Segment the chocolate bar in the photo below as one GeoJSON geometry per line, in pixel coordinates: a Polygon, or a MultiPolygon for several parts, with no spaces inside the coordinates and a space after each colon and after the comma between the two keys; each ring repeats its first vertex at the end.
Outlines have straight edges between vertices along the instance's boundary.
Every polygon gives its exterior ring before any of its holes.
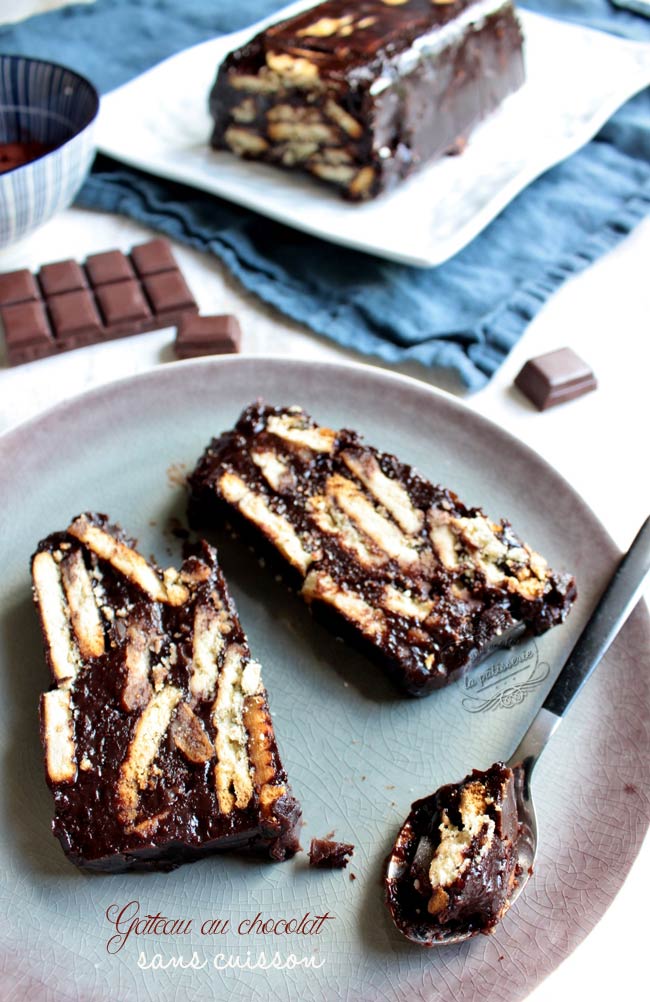
{"type": "Polygon", "coordinates": [[[179,324],[174,349],[177,357],[181,359],[216,354],[230,354],[239,352],[241,344],[241,330],[237,317],[230,315],[217,315],[203,316],[189,314],[184,316],[179,324]]]}
{"type": "Polygon", "coordinates": [[[72,259],[44,265],[35,276],[25,269],[0,275],[0,317],[4,329],[6,356],[9,365],[17,365],[79,347],[177,325],[184,316],[198,311],[198,307],[176,262],[167,241],[159,238],[133,248],[128,256],[116,250],[90,255],[82,266],[72,259]]]}
{"type": "Polygon", "coordinates": [[[507,0],[331,0],[267,28],[243,47],[230,53],[221,65],[210,96],[210,112],[215,122],[210,145],[247,158],[302,170],[337,186],[345,198],[358,201],[373,198],[437,157],[462,149],[471,130],[524,82],[522,32],[512,3],[507,0]]]}
{"type": "Polygon", "coordinates": [[[556,405],[579,397],[597,388],[597,381],[590,367],[574,352],[569,348],[562,348],[536,357],[527,361],[515,379],[515,386],[541,411],[556,405]]]}
{"type": "Polygon", "coordinates": [[[53,830],[68,857],[78,866],[94,870],[169,869],[209,853],[232,849],[254,851],[279,861],[295,854],[300,808],[290,791],[278,753],[260,666],[253,658],[213,550],[206,542],[180,566],[162,571],[137,553],[133,541],[103,515],[82,514],[66,530],[43,539],[32,561],[34,598],[40,619],[52,687],[42,695],[40,710],[47,780],[56,803],[53,830]]]}
{"type": "Polygon", "coordinates": [[[386,667],[401,689],[419,696],[451,682],[493,649],[527,633],[539,634],[565,619],[577,593],[573,577],[551,571],[544,559],[518,538],[507,521],[493,522],[478,508],[467,508],[451,490],[433,484],[393,456],[366,445],[355,432],[318,426],[300,407],[278,408],[258,402],[245,409],[234,429],[211,441],[190,478],[190,519],[197,525],[219,526],[225,516],[275,555],[300,587],[303,598],[341,635],[346,636],[386,667]]]}
{"type": "Polygon", "coordinates": [[[408,937],[427,945],[450,933],[475,934],[492,930],[507,910],[516,883],[520,829],[513,771],[500,762],[484,772],[475,771],[460,783],[444,786],[432,795],[416,802],[395,843],[386,880],[387,903],[396,924],[408,937]]]}
{"type": "Polygon", "coordinates": [[[327,869],[342,869],[346,867],[354,851],[354,845],[327,839],[313,838],[310,843],[309,856],[309,865],[314,868],[327,869]]]}

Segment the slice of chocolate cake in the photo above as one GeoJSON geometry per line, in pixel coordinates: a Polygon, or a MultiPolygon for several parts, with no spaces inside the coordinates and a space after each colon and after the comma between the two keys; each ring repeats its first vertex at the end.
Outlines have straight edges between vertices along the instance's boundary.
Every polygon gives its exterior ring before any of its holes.
{"type": "Polygon", "coordinates": [[[95,870],[169,869],[208,853],[231,849],[254,850],[281,861],[296,852],[300,807],[289,790],[277,750],[265,689],[219,567],[215,551],[204,542],[196,555],[185,559],[180,570],[162,570],[142,557],[124,532],[101,515],[85,514],[75,518],[67,530],[43,539],[32,561],[33,589],[53,685],[41,698],[41,727],[47,778],[56,802],[53,829],[67,855],[76,865],[95,870]]]}
{"type": "Polygon", "coordinates": [[[520,828],[517,812],[514,773],[502,763],[497,763],[485,772],[475,771],[460,783],[444,786],[432,795],[413,804],[409,817],[401,830],[391,855],[386,881],[387,903],[396,924],[408,937],[426,945],[452,933],[474,934],[491,931],[506,911],[516,882],[518,859],[517,846],[520,828]]]}
{"type": "Polygon", "coordinates": [[[278,556],[298,584],[306,601],[341,634],[351,639],[386,667],[403,690],[417,696],[449,683],[491,650],[527,633],[539,634],[565,619],[577,592],[572,576],[552,572],[544,559],[516,536],[508,522],[494,523],[480,509],[467,507],[449,490],[431,483],[395,457],[364,444],[356,432],[320,427],[299,407],[275,408],[258,402],[245,409],[234,429],[211,441],[190,478],[190,517],[195,525],[220,525],[225,519],[252,533],[256,540],[278,556]]]}

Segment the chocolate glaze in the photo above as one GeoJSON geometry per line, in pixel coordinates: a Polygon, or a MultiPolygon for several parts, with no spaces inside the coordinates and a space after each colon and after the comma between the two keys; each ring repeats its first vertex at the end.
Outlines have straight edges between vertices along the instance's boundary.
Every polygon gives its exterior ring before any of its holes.
{"type": "Polygon", "coordinates": [[[502,763],[496,763],[484,772],[475,770],[460,783],[444,786],[433,794],[415,802],[393,848],[389,873],[386,879],[386,901],[396,926],[410,938],[428,945],[451,933],[465,933],[472,935],[491,932],[508,908],[508,902],[516,883],[518,859],[517,850],[520,828],[517,812],[514,773],[502,763]],[[490,800],[485,812],[494,823],[494,835],[486,852],[484,829],[474,836],[464,852],[469,862],[454,882],[446,886],[447,906],[434,915],[428,909],[433,892],[429,874],[431,863],[440,841],[440,828],[444,811],[454,826],[463,828],[458,806],[463,791],[470,783],[482,786],[490,800]]]}
{"type": "Polygon", "coordinates": [[[419,165],[460,147],[472,129],[523,83],[522,33],[512,4],[507,0],[471,17],[476,0],[436,3],[431,0],[409,0],[396,6],[379,0],[363,0],[352,5],[346,0],[329,0],[304,13],[272,26],[228,56],[221,66],[210,97],[210,110],[215,123],[211,143],[215,148],[234,149],[227,134],[230,126],[243,127],[265,141],[242,151],[242,155],[288,166],[297,166],[339,185],[345,197],[354,200],[370,199],[412,173],[419,165]],[[302,154],[286,153],[286,144],[274,142],[267,115],[279,104],[322,114],[321,122],[333,123],[326,106],[332,100],[359,124],[351,133],[342,127],[318,149],[302,154]],[[247,93],[240,77],[264,78],[277,56],[305,62],[315,68],[313,85],[281,80],[278,88],[251,89],[253,109],[243,120],[237,110],[247,93]],[[346,158],[331,162],[370,170],[362,178],[323,173],[320,166],[323,152],[333,147],[346,158]]]}
{"type": "MultiPolygon", "coordinates": [[[[102,590],[102,620],[106,642],[104,655],[85,659],[71,685],[76,761],[83,764],[72,783],[50,783],[55,803],[53,830],[66,853],[77,866],[95,870],[170,869],[208,853],[242,848],[281,860],[292,856],[299,847],[296,834],[300,821],[300,809],[287,784],[287,777],[279,758],[264,689],[257,698],[273,773],[271,784],[286,791],[270,804],[262,803],[253,769],[253,794],[247,807],[224,813],[219,808],[214,779],[215,758],[195,764],[182,755],[172,739],[171,728],[164,734],[147,787],[140,791],[137,823],[161,816],[151,835],[143,835],[120,820],[117,792],[120,769],[132,741],[142,709],[126,710],[123,701],[126,677],[126,632],[128,623],[137,622],[158,636],[155,664],[165,665],[165,682],[180,688],[188,701],[193,652],[192,635],[195,605],[216,593],[226,609],[230,625],[227,642],[241,646],[245,662],[250,660],[249,646],[218,564],[215,550],[202,541],[198,556],[189,556],[182,565],[181,576],[204,579],[191,585],[188,601],[177,607],[153,601],[104,560],[98,558],[66,531],[50,535],[40,543],[36,553],[68,554],[80,549],[87,568],[102,590]]],[[[201,719],[209,738],[214,741],[215,729],[210,715],[214,694],[194,705],[194,713],[201,719]]],[[[105,515],[89,515],[88,519],[131,547],[135,543],[118,527],[110,524],[105,515]]],[[[47,635],[43,628],[46,659],[56,683],[47,635]]]]}
{"type": "MultiPolygon", "coordinates": [[[[254,524],[225,500],[218,481],[225,472],[234,471],[264,499],[274,513],[286,518],[313,556],[309,570],[322,571],[358,594],[373,608],[381,607],[386,624],[381,637],[371,639],[330,605],[311,599],[312,608],[338,634],[353,641],[387,669],[401,689],[412,695],[422,695],[451,681],[487,655],[495,644],[503,646],[524,633],[541,633],[565,618],[576,595],[573,577],[549,571],[538,596],[526,598],[504,585],[492,584],[478,568],[449,570],[432,556],[425,514],[433,510],[459,517],[483,516],[480,509],[466,507],[452,491],[431,483],[394,456],[367,446],[356,432],[345,428],[337,432],[331,454],[293,447],[267,430],[268,418],[290,414],[290,410],[257,402],[244,411],[234,429],[212,440],[190,478],[190,520],[196,525],[220,526],[225,519],[249,535],[265,554],[274,549],[254,524]],[[325,492],[329,478],[338,474],[355,481],[343,458],[343,454],[375,459],[385,477],[402,485],[416,510],[423,513],[422,530],[413,542],[426,555],[423,565],[413,569],[405,568],[392,558],[370,568],[362,564],[353,551],[341,544],[340,536],[321,532],[313,517],[309,501],[325,492]],[[423,623],[386,608],[382,596],[387,585],[409,593],[416,600],[434,602],[434,613],[423,623]],[[273,491],[250,455],[254,451],[273,450],[293,473],[286,486],[273,491]]],[[[509,552],[521,551],[522,543],[503,519],[498,527],[501,540],[509,552]]],[[[304,577],[284,562],[290,581],[300,586],[304,577]]],[[[304,412],[300,412],[310,427],[318,427],[304,412]]]]}

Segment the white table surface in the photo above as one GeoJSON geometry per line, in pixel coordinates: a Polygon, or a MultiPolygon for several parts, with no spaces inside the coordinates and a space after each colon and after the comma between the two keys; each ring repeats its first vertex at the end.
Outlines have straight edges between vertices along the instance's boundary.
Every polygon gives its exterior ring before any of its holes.
{"type": "MultiPolygon", "coordinates": [[[[627,547],[650,508],[647,441],[650,428],[650,217],[614,250],[564,285],[545,306],[487,387],[466,399],[468,406],[501,425],[532,447],[566,477],[594,511],[620,548],[627,547]],[[540,415],[511,386],[526,358],[567,344],[590,363],[599,378],[599,391],[540,415]]],[[[647,998],[647,896],[650,889],[650,838],[646,842],[620,893],[598,925],[564,963],[531,994],[529,1002],[551,1002],[578,997],[600,1002],[614,998],[647,998]]],[[[0,348],[0,432],[85,389],[171,361],[173,332],[168,330],[90,348],[11,369],[7,368],[0,348]]],[[[218,261],[178,245],[173,248],[203,313],[237,313],[243,328],[243,354],[273,354],[310,359],[363,359],[336,347],[259,302],[233,281],[218,261]]],[[[90,253],[115,247],[125,249],[152,236],[152,232],[125,218],[73,209],[63,213],[21,243],[0,252],[1,272],[71,257],[80,260],[90,253]]],[[[55,5],[61,0],[0,0],[0,23],[55,5]]],[[[397,369],[462,396],[464,391],[454,379],[411,364],[397,369]]]]}

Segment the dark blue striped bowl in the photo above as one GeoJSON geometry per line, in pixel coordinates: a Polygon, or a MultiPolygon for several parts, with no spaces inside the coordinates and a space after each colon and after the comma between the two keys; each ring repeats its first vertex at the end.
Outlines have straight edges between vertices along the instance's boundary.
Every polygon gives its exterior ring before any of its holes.
{"type": "Polygon", "coordinates": [[[90,167],[94,155],[93,132],[99,105],[99,94],[88,81],[76,73],[60,65],[20,56],[0,55],[0,144],[31,141],[44,144],[50,151],[27,163],[0,174],[0,248],[10,244],[42,225],[56,213],[70,205],[90,167]]]}

